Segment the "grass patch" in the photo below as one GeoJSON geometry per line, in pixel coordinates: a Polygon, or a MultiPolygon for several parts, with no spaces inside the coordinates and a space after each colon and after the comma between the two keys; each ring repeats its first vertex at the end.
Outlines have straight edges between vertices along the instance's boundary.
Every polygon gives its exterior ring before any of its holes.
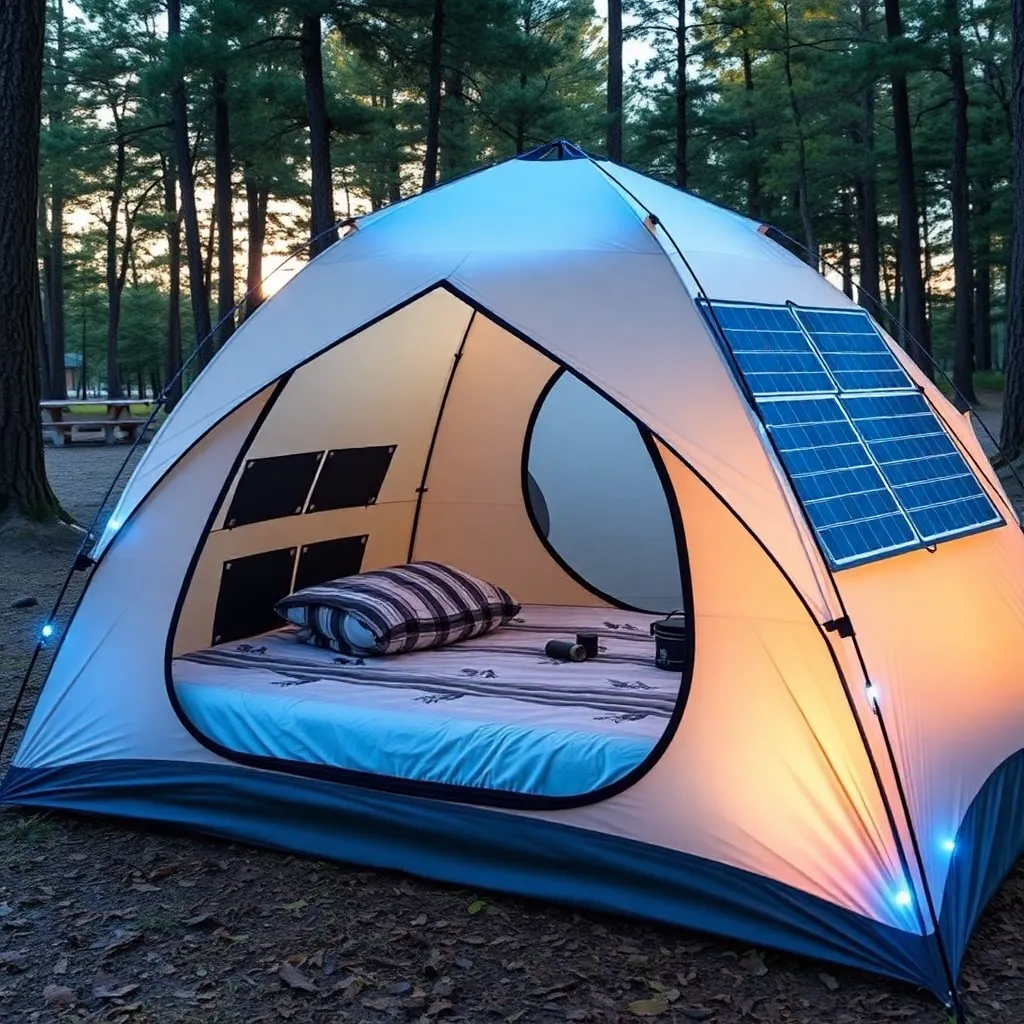
{"type": "Polygon", "coordinates": [[[1004,375],[1002,371],[994,370],[987,371],[978,371],[973,374],[974,385],[976,390],[995,391],[1002,391],[1004,388],[1004,375]]]}
{"type": "MultiPolygon", "coordinates": [[[[990,371],[976,371],[973,375],[973,381],[975,392],[1002,392],[1004,388],[1004,376],[1002,371],[992,370],[990,371]]],[[[943,376],[936,374],[936,385],[947,398],[952,398],[954,392],[952,386],[943,376]]]]}
{"type": "Polygon", "coordinates": [[[37,814],[25,817],[20,817],[8,822],[3,826],[2,833],[3,837],[13,842],[36,842],[48,840],[54,836],[58,829],[57,822],[46,814],[37,814]]]}
{"type": "MultiPolygon", "coordinates": [[[[102,418],[107,416],[107,406],[103,403],[75,406],[71,411],[74,416],[102,418]]],[[[143,418],[148,416],[152,410],[152,405],[142,404],[133,404],[129,409],[129,413],[132,417],[143,418]]],[[[163,409],[158,411],[157,418],[163,416],[163,409]]]]}

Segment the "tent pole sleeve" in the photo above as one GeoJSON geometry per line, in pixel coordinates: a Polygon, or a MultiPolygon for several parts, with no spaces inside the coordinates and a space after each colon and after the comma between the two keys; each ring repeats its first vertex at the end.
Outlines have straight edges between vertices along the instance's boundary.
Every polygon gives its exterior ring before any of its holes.
{"type": "Polygon", "coordinates": [[[458,348],[453,358],[451,367],[440,402],[425,460],[421,480],[416,493],[416,503],[413,521],[411,527],[407,561],[412,563],[424,495],[427,490],[427,480],[442,421],[457,369],[461,361],[466,344],[477,315],[477,309],[473,307],[458,348]]]}

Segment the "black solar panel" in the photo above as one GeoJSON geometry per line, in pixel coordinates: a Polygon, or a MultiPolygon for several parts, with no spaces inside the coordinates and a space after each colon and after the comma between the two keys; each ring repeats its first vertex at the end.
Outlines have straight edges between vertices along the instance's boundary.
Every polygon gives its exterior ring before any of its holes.
{"type": "Polygon", "coordinates": [[[1000,524],[1004,522],[947,432],[869,318],[860,310],[807,310],[794,307],[713,304],[714,316],[755,399],[770,435],[829,561],[839,568],[1000,524]]]}

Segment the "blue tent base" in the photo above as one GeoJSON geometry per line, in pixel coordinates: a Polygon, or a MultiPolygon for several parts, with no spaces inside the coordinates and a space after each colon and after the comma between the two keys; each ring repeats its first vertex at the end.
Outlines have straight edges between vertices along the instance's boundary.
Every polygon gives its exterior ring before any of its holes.
{"type": "Polygon", "coordinates": [[[934,940],[883,925],[772,880],[696,857],[531,817],[226,765],[124,759],[35,769],[11,768],[0,786],[0,803],[88,813],[174,825],[208,834],[313,856],[400,871],[462,886],[498,891],[691,928],[737,941],[834,962],[908,982],[949,999],[934,940]]]}

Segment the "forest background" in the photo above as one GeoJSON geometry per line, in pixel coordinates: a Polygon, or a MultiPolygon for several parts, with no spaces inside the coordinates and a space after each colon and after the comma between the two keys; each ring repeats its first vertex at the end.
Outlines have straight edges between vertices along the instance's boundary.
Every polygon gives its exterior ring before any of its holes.
{"type": "Polygon", "coordinates": [[[774,226],[774,235],[879,315],[896,334],[904,324],[972,400],[975,384],[998,386],[1006,345],[1006,293],[1010,259],[1012,104],[1010,5],[1001,0],[627,0],[595,8],[591,0],[192,0],[47,0],[38,227],[43,336],[39,351],[43,397],[159,394],[202,338],[217,330],[182,384],[290,272],[337,237],[335,224],[557,137],[567,138],[774,226]],[[286,270],[263,279],[292,249],[313,241],[286,270]]]}

